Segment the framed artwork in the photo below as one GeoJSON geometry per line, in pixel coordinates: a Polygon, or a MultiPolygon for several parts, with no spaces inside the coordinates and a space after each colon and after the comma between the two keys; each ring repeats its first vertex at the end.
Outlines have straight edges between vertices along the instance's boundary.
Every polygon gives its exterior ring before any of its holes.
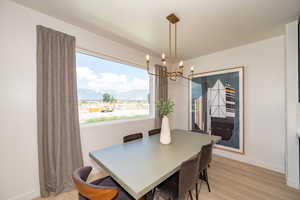
{"type": "Polygon", "coordinates": [[[235,67],[226,69],[202,73],[194,74],[190,82],[189,87],[189,127],[191,131],[212,135],[221,136],[222,140],[215,145],[218,148],[242,154],[244,154],[244,67],[235,67]]]}

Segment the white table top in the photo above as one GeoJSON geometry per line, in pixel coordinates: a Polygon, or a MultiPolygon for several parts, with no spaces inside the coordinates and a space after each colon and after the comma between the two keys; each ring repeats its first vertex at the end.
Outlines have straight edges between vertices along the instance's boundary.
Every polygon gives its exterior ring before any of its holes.
{"type": "Polygon", "coordinates": [[[210,136],[205,134],[193,133],[181,130],[172,130],[172,142],[168,145],[162,145],[159,141],[159,135],[147,136],[142,139],[124,144],[116,145],[95,151],[90,153],[90,156],[103,168],[130,194],[136,199],[138,199],[151,190],[178,170],[182,162],[192,157],[198,153],[203,145],[208,144],[212,139],[216,142],[222,139],[218,136],[210,136]]]}

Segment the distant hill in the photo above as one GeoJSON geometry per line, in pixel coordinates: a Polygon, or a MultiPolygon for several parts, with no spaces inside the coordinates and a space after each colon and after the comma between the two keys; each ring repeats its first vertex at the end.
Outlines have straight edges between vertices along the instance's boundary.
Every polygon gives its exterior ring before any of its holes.
{"type": "MultiPolygon", "coordinates": [[[[110,94],[112,95],[118,100],[147,100],[148,98],[148,92],[149,91],[140,89],[138,90],[132,90],[125,92],[108,91],[106,92],[110,94]]],[[[98,93],[93,90],[85,89],[79,89],[78,92],[78,98],[81,100],[99,100],[102,96],[103,93],[106,93],[104,92],[100,92],[98,93]]]]}
{"type": "Polygon", "coordinates": [[[149,91],[140,89],[138,90],[132,90],[125,92],[116,93],[115,96],[116,99],[125,100],[147,100],[148,98],[148,92],[149,91]]]}
{"type": "Polygon", "coordinates": [[[99,100],[100,96],[100,94],[92,90],[86,89],[78,89],[78,99],[83,100],[99,100]]]}

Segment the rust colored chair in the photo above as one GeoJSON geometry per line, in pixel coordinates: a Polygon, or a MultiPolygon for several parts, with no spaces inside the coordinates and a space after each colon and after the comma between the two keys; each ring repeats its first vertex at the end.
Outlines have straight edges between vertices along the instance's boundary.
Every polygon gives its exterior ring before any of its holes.
{"type": "Polygon", "coordinates": [[[161,128],[156,128],[158,129],[153,129],[148,131],[148,135],[150,136],[158,134],[160,134],[161,130],[161,128]]]}
{"type": "Polygon", "coordinates": [[[73,175],[72,177],[76,187],[79,192],[79,200],[134,200],[134,198],[129,195],[124,189],[109,176],[93,181],[90,183],[86,182],[89,175],[92,169],[92,167],[88,166],[86,167],[80,168],[74,171],[73,175]]]}
{"type": "Polygon", "coordinates": [[[126,143],[134,140],[141,139],[143,138],[143,134],[141,133],[134,133],[136,134],[131,134],[123,137],[123,143],[126,143]]]}

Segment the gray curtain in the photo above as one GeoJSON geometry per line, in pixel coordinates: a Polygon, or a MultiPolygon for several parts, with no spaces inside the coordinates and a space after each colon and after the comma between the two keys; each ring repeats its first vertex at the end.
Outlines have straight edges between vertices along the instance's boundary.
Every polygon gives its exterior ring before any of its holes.
{"type": "Polygon", "coordinates": [[[73,171],[83,165],[80,136],[77,97],[75,49],[75,37],[38,25],[37,28],[37,100],[38,140],[39,172],[41,196],[46,197],[52,194],[57,194],[64,191],[67,191],[73,187],[71,176],[73,171]]]}
{"type": "MultiPolygon", "coordinates": [[[[168,99],[168,79],[165,73],[165,72],[167,72],[162,69],[164,68],[159,65],[155,65],[155,73],[161,76],[155,76],[155,101],[163,101],[168,99]]],[[[161,123],[162,117],[156,107],[155,108],[155,128],[159,128],[161,127],[161,123]]]]}

